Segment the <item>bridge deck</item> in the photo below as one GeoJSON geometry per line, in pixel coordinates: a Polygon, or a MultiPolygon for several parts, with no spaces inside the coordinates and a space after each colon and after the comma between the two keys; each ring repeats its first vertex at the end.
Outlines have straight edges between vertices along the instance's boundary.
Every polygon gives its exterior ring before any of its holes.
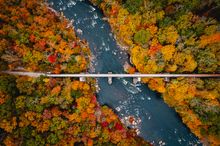
{"type": "Polygon", "coordinates": [[[86,74],[53,74],[47,73],[29,72],[23,72],[7,71],[3,71],[3,73],[11,74],[16,75],[26,76],[37,77],[41,76],[54,77],[86,77],[103,78],[149,78],[166,77],[185,77],[200,77],[198,78],[207,77],[220,77],[220,74],[164,74],[166,73],[162,74],[86,74]]]}

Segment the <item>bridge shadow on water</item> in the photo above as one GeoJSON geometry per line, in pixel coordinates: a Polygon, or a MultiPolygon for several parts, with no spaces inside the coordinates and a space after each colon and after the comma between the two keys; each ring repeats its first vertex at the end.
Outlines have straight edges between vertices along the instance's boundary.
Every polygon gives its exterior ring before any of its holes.
{"type": "MultiPolygon", "coordinates": [[[[176,146],[181,145],[185,146],[190,145],[201,145],[198,140],[181,121],[180,117],[176,113],[173,109],[168,107],[163,101],[160,94],[153,92],[145,85],[141,84],[133,86],[132,79],[126,78],[116,79],[118,78],[113,78],[113,84],[109,85],[106,78],[101,78],[97,80],[101,90],[97,94],[99,98],[99,102],[103,105],[105,104],[111,107],[127,125],[129,127],[138,128],[140,136],[151,142],[155,145],[161,145],[165,144],[169,146],[176,146]],[[128,117],[129,116],[133,116],[136,121],[136,125],[132,125],[126,122],[128,117]]],[[[93,66],[95,69],[95,73],[106,73],[110,71],[114,73],[123,73],[123,65],[128,59],[128,55],[117,46],[109,25],[106,21],[102,20],[103,16],[102,12],[88,2],[89,1],[78,0],[49,0],[49,2],[53,2],[53,8],[59,11],[63,11],[65,16],[69,19],[73,19],[74,20],[73,24],[78,32],[78,36],[82,39],[86,39],[88,42],[95,59],[93,61],[93,66]]]]}

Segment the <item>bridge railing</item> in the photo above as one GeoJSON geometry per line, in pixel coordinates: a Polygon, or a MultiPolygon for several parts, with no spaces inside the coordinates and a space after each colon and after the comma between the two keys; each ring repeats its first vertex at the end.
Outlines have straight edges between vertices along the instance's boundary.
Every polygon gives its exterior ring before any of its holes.
{"type": "Polygon", "coordinates": [[[100,73],[92,74],[87,73],[75,74],[53,74],[49,73],[33,72],[26,72],[8,71],[2,71],[2,73],[10,74],[15,75],[25,76],[36,77],[42,76],[51,77],[58,77],[56,78],[63,77],[86,77],[103,78],[109,78],[107,77],[116,78],[139,78],[137,77],[144,78],[154,78],[163,77],[161,78],[169,77],[173,78],[180,77],[186,77],[201,78],[205,77],[218,78],[220,77],[220,74],[168,74],[164,73],[156,74],[142,74],[138,73],[134,74],[111,74],[113,73],[105,74],[98,74],[100,73]]]}
{"type": "Polygon", "coordinates": [[[220,78],[220,74],[164,74],[138,74],[140,73],[132,74],[112,74],[112,72],[110,72],[107,74],[98,74],[100,73],[94,74],[85,73],[77,74],[54,74],[48,73],[30,72],[25,72],[7,71],[3,71],[2,73],[10,74],[15,75],[25,76],[36,77],[44,76],[49,77],[63,78],[68,77],[72,77],[79,78],[81,82],[82,81],[85,81],[87,77],[98,78],[108,78],[108,83],[111,84],[112,84],[112,78],[133,78],[133,83],[136,84],[136,83],[141,81],[141,78],[165,78],[165,81],[168,82],[170,78],[184,77],[201,78],[209,77],[216,78],[220,78]]]}

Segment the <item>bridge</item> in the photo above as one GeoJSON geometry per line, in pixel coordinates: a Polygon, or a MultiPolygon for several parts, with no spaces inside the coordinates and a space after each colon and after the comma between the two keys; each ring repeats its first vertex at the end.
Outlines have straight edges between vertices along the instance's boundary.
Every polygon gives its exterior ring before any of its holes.
{"type": "Polygon", "coordinates": [[[85,81],[87,77],[98,78],[108,78],[108,83],[111,84],[112,84],[112,78],[133,78],[134,85],[135,84],[141,81],[141,78],[165,78],[165,81],[168,82],[170,78],[186,77],[191,78],[220,78],[220,74],[169,74],[165,73],[155,74],[142,74],[138,73],[132,74],[114,74],[111,72],[106,73],[108,74],[98,74],[100,73],[92,74],[87,73],[73,74],[53,74],[49,73],[33,72],[26,72],[8,71],[2,71],[2,73],[10,74],[15,75],[23,76],[38,77],[42,76],[59,78],[72,77],[81,79],[79,80],[81,81],[85,81]]]}

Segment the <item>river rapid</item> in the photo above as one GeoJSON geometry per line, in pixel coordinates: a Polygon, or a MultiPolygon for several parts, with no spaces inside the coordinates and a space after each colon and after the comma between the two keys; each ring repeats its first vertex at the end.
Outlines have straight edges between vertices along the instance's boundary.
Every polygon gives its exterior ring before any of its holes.
{"type": "MultiPolygon", "coordinates": [[[[132,128],[137,128],[138,135],[139,135],[154,145],[182,146],[195,145],[201,145],[199,141],[182,122],[181,119],[173,109],[168,107],[164,102],[160,94],[152,91],[145,84],[139,84],[135,85],[132,83],[132,79],[126,78],[114,78],[112,85],[109,85],[106,78],[97,79],[100,90],[97,94],[99,102],[102,104],[106,104],[112,108],[118,115],[123,123],[132,128]]],[[[115,40],[108,22],[104,21],[102,12],[87,1],[83,0],[49,0],[49,2],[54,9],[63,13],[73,24],[77,33],[78,37],[87,41],[93,55],[92,65],[93,69],[89,72],[98,73],[106,73],[110,72],[117,73],[124,73],[123,68],[124,63],[129,61],[129,58],[126,52],[120,49],[115,40]]]]}

